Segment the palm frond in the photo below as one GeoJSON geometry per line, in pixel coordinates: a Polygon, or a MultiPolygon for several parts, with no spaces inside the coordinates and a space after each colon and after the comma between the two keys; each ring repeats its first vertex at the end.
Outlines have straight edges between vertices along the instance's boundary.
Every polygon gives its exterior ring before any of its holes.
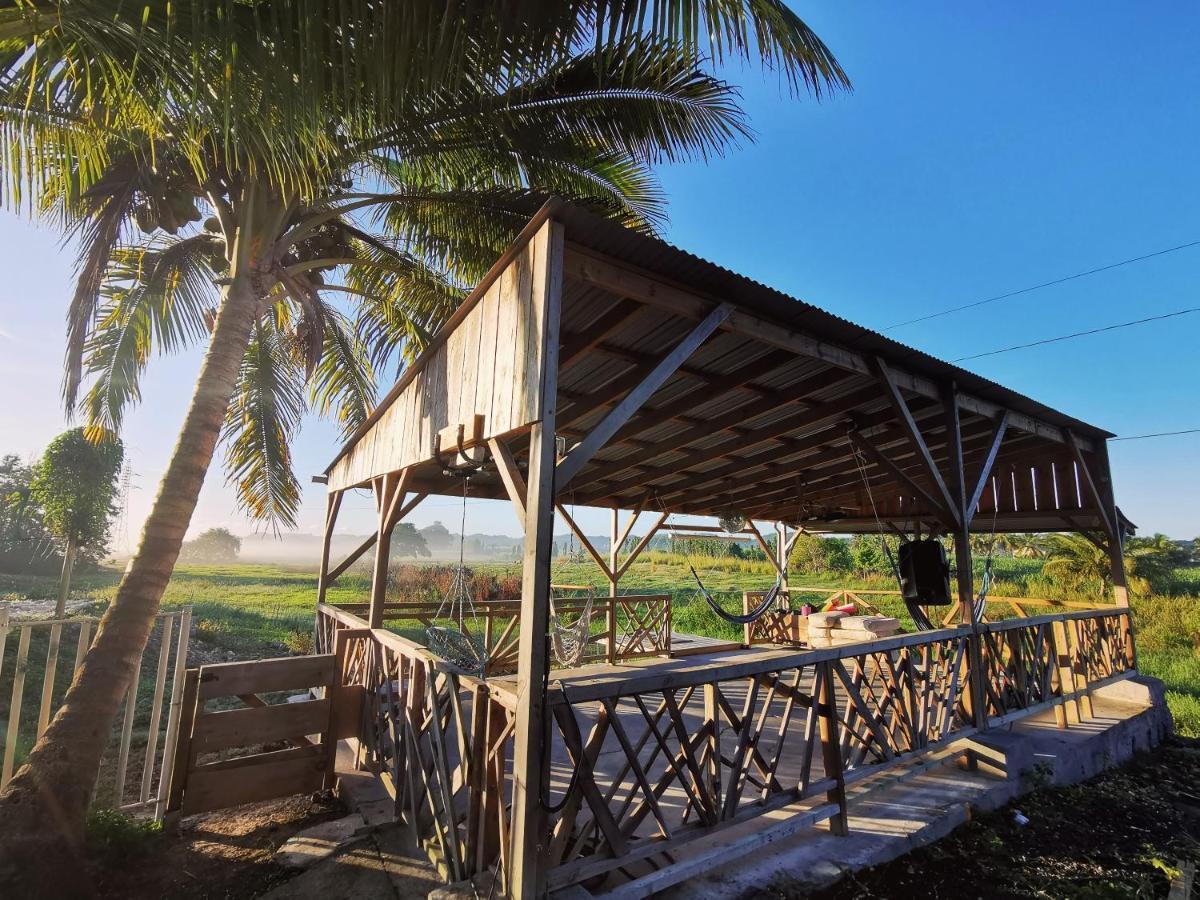
{"type": "Polygon", "coordinates": [[[93,331],[84,348],[84,367],[92,383],[83,401],[88,426],[119,432],[125,408],[140,400],[140,378],[153,352],[175,352],[207,334],[206,314],[215,304],[217,298],[209,256],[218,240],[213,235],[197,235],[187,238],[115,250],[101,292],[104,299],[93,331]]]}
{"type": "Polygon", "coordinates": [[[356,333],[352,323],[327,304],[324,311],[325,323],[323,353],[308,383],[310,400],[319,416],[333,416],[338,423],[342,437],[347,438],[367,419],[376,404],[376,386],[373,369],[366,344],[356,333]]]}
{"type": "Polygon", "coordinates": [[[303,373],[287,340],[269,319],[257,324],[240,371],[238,383],[222,431],[229,482],[235,486],[240,506],[250,517],[273,526],[295,527],[300,501],[300,488],[292,467],[290,444],[298,432],[304,410],[303,373]]]}

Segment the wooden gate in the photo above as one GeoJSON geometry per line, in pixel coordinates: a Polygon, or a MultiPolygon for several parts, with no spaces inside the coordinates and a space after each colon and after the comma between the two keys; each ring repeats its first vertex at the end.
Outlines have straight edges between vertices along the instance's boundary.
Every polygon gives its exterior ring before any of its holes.
{"type": "Polygon", "coordinates": [[[332,788],[335,750],[331,695],[340,678],[337,656],[333,654],[210,665],[188,670],[184,687],[183,708],[167,806],[168,819],[242,804],[332,788]]]}

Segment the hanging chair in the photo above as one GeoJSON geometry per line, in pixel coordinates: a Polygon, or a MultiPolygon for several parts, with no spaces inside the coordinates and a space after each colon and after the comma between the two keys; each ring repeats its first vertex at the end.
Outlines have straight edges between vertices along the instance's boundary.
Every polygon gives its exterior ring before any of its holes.
{"type": "Polygon", "coordinates": [[[552,594],[549,618],[551,645],[556,659],[560,666],[570,668],[577,666],[583,661],[588,646],[595,593],[589,587],[583,609],[577,614],[574,622],[568,623],[564,614],[558,612],[552,594]]]}
{"type": "Polygon", "coordinates": [[[425,630],[426,641],[429,649],[468,674],[484,677],[490,660],[489,653],[481,633],[470,589],[469,574],[464,561],[466,511],[470,473],[458,473],[463,479],[463,501],[460,534],[459,561],[450,584],[440,601],[437,611],[425,630]]]}

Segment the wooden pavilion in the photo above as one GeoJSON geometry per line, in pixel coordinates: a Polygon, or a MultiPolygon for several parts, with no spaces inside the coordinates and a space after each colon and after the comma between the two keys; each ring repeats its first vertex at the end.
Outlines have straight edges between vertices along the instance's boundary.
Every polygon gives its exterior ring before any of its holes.
{"type": "Polygon", "coordinates": [[[885,763],[935,753],[966,735],[1051,706],[1065,727],[1086,715],[1089,690],[1135,670],[1120,544],[1127,526],[1116,506],[1106,447],[1108,432],[647,236],[554,200],[543,207],[327,469],[328,509],[319,588],[318,652],[337,653],[341,689],[356,688],[360,761],[384,778],[397,806],[452,882],[491,869],[510,896],[620,888],[634,894],[672,883],[663,873],[704,855],[714,836],[766,812],[788,810],[793,828],[822,821],[845,830],[845,784],[885,763]],[[781,549],[798,530],[850,533],[923,531],[953,536],[961,625],[843,648],[815,650],[787,642],[787,629],[748,631],[745,646],[687,656],[670,652],[670,599],[625,595],[619,580],[670,514],[718,516],[732,510],[746,519],[750,537],[781,549]],[[455,459],[486,463],[470,480],[471,496],[511,500],[525,533],[521,602],[488,611],[488,647],[509,668],[471,674],[383,627],[399,613],[386,593],[391,531],[427,495],[461,495],[463,481],[446,470],[455,459]],[[975,621],[970,534],[991,531],[1083,532],[1111,556],[1113,604],[998,622],[975,621]],[[556,508],[584,543],[609,584],[601,658],[550,676],[551,544],[556,508]],[[329,546],[345,491],[371,488],[379,510],[376,535],[335,566],[329,546]],[[374,577],[369,605],[339,608],[325,603],[328,585],[373,547],[374,577]],[[592,546],[567,511],[577,506],[611,509],[611,543],[606,553],[592,546]],[[617,554],[643,511],[653,522],[630,554],[617,554]],[[775,523],[779,541],[766,542],[754,521],[775,523]]]}

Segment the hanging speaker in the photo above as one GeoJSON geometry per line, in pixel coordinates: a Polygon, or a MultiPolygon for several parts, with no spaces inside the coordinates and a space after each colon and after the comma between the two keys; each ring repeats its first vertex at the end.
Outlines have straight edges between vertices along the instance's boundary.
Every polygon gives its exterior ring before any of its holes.
{"type": "Polygon", "coordinates": [[[952,604],[949,579],[950,568],[943,544],[935,538],[902,543],[898,550],[897,559],[902,597],[906,602],[932,606],[947,606],[952,604]]]}

